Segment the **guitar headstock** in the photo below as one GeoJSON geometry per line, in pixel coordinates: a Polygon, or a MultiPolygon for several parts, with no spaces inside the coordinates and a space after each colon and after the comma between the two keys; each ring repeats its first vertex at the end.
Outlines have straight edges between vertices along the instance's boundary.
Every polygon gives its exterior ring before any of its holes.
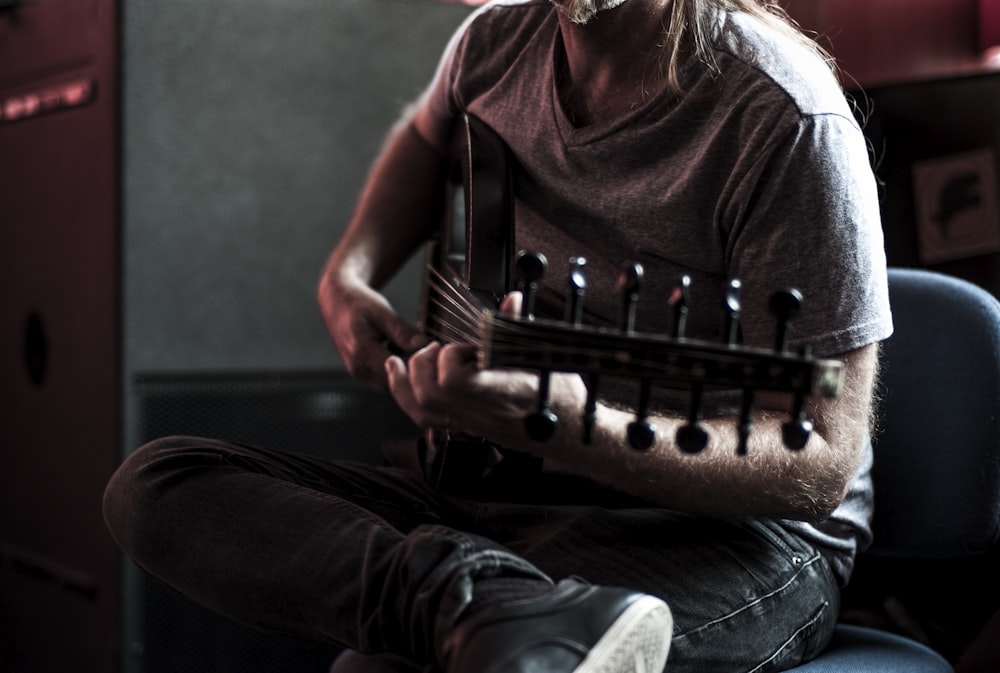
{"type": "Polygon", "coordinates": [[[837,397],[843,385],[843,364],[839,361],[813,358],[807,353],[791,351],[788,346],[790,325],[802,307],[802,296],[795,289],[775,293],[770,304],[776,323],[774,347],[770,349],[745,346],[738,342],[741,311],[739,281],[731,282],[725,295],[723,341],[717,343],[688,337],[685,333],[690,301],[690,278],[683,276],[670,300],[674,313],[674,327],[670,335],[635,332],[635,316],[644,270],[638,263],[625,266],[618,280],[619,318],[617,329],[582,324],[582,308],[586,286],[584,259],[571,260],[566,321],[539,319],[534,314],[535,291],[548,265],[543,255],[521,252],[517,261],[518,286],[524,294],[520,317],[489,313],[484,318],[480,363],[483,368],[504,367],[537,370],[540,376],[538,410],[526,419],[529,436],[541,442],[553,435],[557,420],[548,403],[550,373],[571,372],[587,376],[589,393],[583,414],[583,442],[590,443],[600,377],[630,377],[639,383],[634,419],[626,430],[629,442],[637,451],[651,448],[657,432],[649,417],[651,386],[659,381],[687,387],[690,393],[686,422],[677,432],[676,443],[684,452],[697,453],[705,448],[708,436],[701,422],[702,391],[707,387],[740,390],[743,398],[738,424],[739,438],[738,453],[746,454],[755,391],[785,392],[794,396],[792,418],[783,425],[783,440],[788,449],[799,450],[806,445],[813,427],[803,410],[807,396],[837,397]]]}

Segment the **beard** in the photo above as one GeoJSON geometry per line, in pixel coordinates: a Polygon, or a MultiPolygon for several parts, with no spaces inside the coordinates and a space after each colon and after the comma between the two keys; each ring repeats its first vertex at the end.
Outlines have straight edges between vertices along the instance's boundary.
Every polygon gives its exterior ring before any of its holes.
{"type": "Polygon", "coordinates": [[[582,25],[588,23],[599,12],[615,8],[622,4],[627,0],[551,0],[557,7],[571,22],[582,25]]]}

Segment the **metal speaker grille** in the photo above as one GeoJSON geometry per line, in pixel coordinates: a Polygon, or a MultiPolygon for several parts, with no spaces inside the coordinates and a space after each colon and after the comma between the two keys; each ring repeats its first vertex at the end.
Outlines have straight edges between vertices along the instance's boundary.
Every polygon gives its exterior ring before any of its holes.
{"type": "MultiPolygon", "coordinates": [[[[395,437],[418,437],[418,431],[387,395],[355,381],[344,373],[267,372],[226,374],[140,374],[134,380],[138,442],[174,434],[206,436],[322,457],[380,462],[380,440],[395,437]]],[[[131,673],[326,673],[338,651],[337,647],[268,634],[205,609],[129,563],[125,573],[126,626],[123,647],[123,671],[131,673]]]]}

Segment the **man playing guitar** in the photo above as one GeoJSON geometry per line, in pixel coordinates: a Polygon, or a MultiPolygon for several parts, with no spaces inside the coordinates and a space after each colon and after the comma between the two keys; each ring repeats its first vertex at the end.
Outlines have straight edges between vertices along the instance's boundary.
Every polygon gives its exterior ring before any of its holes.
{"type": "MultiPolygon", "coordinates": [[[[871,502],[869,425],[879,342],[891,333],[878,202],[864,139],[825,56],[768,0],[498,0],[474,12],[451,41],[432,84],[392,130],[319,284],[319,303],[336,347],[352,375],[388,390],[417,425],[484,439],[502,450],[458,492],[436,487],[417,469],[320,462],[208,440],[173,438],[148,445],[132,456],[109,486],[105,514],[120,543],[147,569],[214,608],[263,627],[340,643],[349,649],[333,670],[617,672],[782,671],[815,657],[830,639],[856,551],[868,543],[871,502]],[[740,405],[748,393],[674,381],[663,373],[636,398],[636,381],[553,365],[485,367],[481,344],[443,341],[400,318],[378,289],[439,230],[453,134],[467,114],[494,131],[509,153],[515,248],[540,252],[551,268],[530,291],[500,297],[498,327],[565,318],[566,280],[586,258],[587,286],[581,319],[604,343],[632,333],[675,336],[671,343],[729,343],[718,309],[740,280],[739,344],[749,352],[783,350],[837,361],[836,396],[755,389],[752,409],[740,405]],[[805,297],[791,332],[776,341],[771,297],[788,287],[805,297]],[[621,270],[630,261],[641,263],[643,303],[623,321],[621,270]],[[524,420],[539,411],[540,400],[556,421],[542,438],[524,420]],[[184,502],[199,502],[197,524],[177,518],[184,502]],[[233,562],[250,539],[257,563],[233,562]],[[646,442],[628,433],[640,423],[646,442]]],[[[699,373],[726,353],[693,366],[699,373]]]]}

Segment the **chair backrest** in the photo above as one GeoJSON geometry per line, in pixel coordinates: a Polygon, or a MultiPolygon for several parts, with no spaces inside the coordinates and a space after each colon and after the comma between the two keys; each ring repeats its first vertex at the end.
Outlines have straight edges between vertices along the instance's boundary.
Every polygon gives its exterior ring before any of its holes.
{"type": "Polygon", "coordinates": [[[987,552],[1000,540],[1000,302],[984,289],[957,278],[925,270],[891,268],[888,276],[895,333],[884,345],[880,428],[875,438],[874,483],[876,488],[873,555],[924,558],[953,558],[987,552]]]}

